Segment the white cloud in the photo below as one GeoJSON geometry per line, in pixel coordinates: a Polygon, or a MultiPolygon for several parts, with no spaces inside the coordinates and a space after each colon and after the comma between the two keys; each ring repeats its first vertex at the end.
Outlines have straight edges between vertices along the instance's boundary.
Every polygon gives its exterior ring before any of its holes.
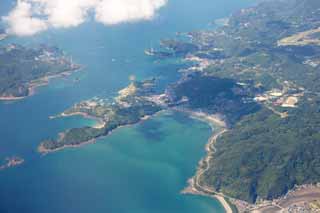
{"type": "Polygon", "coordinates": [[[6,16],[1,18],[8,26],[7,33],[23,36],[28,36],[45,30],[49,28],[65,28],[74,27],[79,25],[86,21],[91,13],[93,14],[96,21],[107,25],[111,25],[142,20],[151,20],[155,15],[157,10],[164,6],[168,0],[18,0],[14,9],[6,16]]]}
{"type": "Polygon", "coordinates": [[[152,19],[155,14],[156,10],[166,4],[166,0],[101,0],[98,4],[95,10],[96,14],[95,16],[96,20],[105,24],[108,25],[118,24],[124,22],[136,21],[144,19],[147,20],[152,19]]]}
{"type": "Polygon", "coordinates": [[[24,36],[28,36],[47,29],[47,25],[46,22],[38,18],[34,17],[32,17],[32,6],[30,3],[18,0],[16,7],[12,10],[8,16],[3,18],[4,21],[9,25],[8,32],[8,33],[13,34],[24,36]]]}
{"type": "Polygon", "coordinates": [[[95,7],[99,1],[97,0],[28,0],[34,3],[32,4],[38,8],[39,13],[46,16],[47,18],[46,20],[48,23],[50,25],[57,28],[63,28],[74,27],[79,25],[85,21],[88,15],[89,9],[95,7]]]}

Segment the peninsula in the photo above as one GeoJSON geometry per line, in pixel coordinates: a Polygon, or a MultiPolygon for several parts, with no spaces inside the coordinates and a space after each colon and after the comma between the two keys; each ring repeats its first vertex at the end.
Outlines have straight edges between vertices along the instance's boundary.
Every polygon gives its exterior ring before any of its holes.
{"type": "Polygon", "coordinates": [[[38,48],[29,48],[16,44],[9,44],[11,45],[1,46],[0,49],[0,100],[18,100],[34,94],[35,89],[40,86],[46,85],[51,78],[62,77],[69,75],[80,68],[80,66],[72,63],[72,60],[65,56],[63,52],[57,48],[43,45],[38,48]]]}
{"type": "Polygon", "coordinates": [[[46,140],[38,147],[38,151],[44,154],[60,150],[65,148],[81,146],[82,145],[95,142],[95,139],[106,136],[116,129],[122,126],[135,124],[151,115],[156,113],[163,109],[163,108],[160,104],[156,103],[158,95],[153,97],[155,83],[155,79],[141,81],[132,81],[130,85],[122,90],[120,90],[118,96],[111,100],[95,98],[74,105],[71,109],[67,110],[57,117],[80,115],[86,117],[96,119],[101,125],[94,127],[86,127],[71,129],[59,134],[58,140],[46,140]]]}

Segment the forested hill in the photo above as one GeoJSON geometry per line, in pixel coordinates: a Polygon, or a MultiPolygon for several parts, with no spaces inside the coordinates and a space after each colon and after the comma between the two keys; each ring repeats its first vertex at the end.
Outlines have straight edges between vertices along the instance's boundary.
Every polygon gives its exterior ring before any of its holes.
{"type": "MultiPolygon", "coordinates": [[[[190,90],[189,82],[195,82],[195,80],[182,81],[172,93],[177,97],[188,97],[187,107],[198,108],[214,113],[228,113],[229,117],[234,118],[232,127],[217,141],[216,151],[212,156],[209,168],[200,181],[205,185],[232,197],[251,202],[255,202],[259,199],[272,199],[283,195],[290,189],[297,185],[320,182],[320,42],[320,0],[280,0],[276,1],[266,1],[256,6],[238,11],[230,17],[223,26],[213,30],[189,33],[190,41],[165,41],[161,44],[168,49],[168,53],[161,52],[159,56],[172,55],[185,58],[198,64],[188,71],[197,71],[204,78],[217,78],[236,81],[240,85],[251,88],[246,96],[229,96],[242,100],[241,105],[242,109],[216,108],[217,103],[213,100],[206,100],[210,97],[217,98],[213,95],[209,96],[200,93],[195,95],[196,89],[190,90]],[[252,107],[255,102],[261,107],[252,107]]],[[[191,88],[199,88],[196,84],[191,88]]],[[[226,103],[232,103],[226,99],[226,103]]],[[[211,92],[207,89],[202,91],[211,92]]]]}
{"type": "MultiPolygon", "coordinates": [[[[260,198],[271,199],[284,195],[287,191],[297,185],[320,182],[320,96],[320,82],[320,53],[319,49],[320,41],[320,1],[314,0],[305,0],[303,1],[281,1],[266,2],[246,12],[241,12],[232,18],[228,30],[244,38],[246,51],[238,52],[245,53],[239,56],[230,55],[236,58],[243,57],[241,63],[246,64],[247,73],[232,69],[222,74],[233,78],[237,76],[245,80],[251,79],[264,88],[266,92],[260,95],[257,100],[261,100],[262,109],[245,117],[238,122],[235,127],[218,140],[217,151],[213,156],[210,170],[204,175],[204,183],[232,197],[252,202],[260,198]],[[280,92],[273,96],[272,90],[280,92]],[[256,47],[252,46],[251,42],[256,43],[256,47]]],[[[205,71],[214,73],[216,68],[213,66],[205,71]]],[[[244,50],[240,46],[238,50],[244,50]]]]}
{"type": "MultiPolygon", "coordinates": [[[[64,55],[62,51],[55,47],[51,47],[43,45],[37,48],[30,48],[15,44],[6,45],[0,46],[0,99],[13,99],[25,97],[29,95],[35,87],[48,83],[48,78],[61,75],[74,70],[79,69],[78,65],[73,64],[71,60],[64,55]]],[[[0,31],[0,38],[1,36],[1,29],[0,31]]]]}

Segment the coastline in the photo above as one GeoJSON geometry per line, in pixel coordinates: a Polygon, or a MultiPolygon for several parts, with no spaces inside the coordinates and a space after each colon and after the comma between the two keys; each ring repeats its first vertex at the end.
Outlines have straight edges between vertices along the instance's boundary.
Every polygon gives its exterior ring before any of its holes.
{"type": "Polygon", "coordinates": [[[93,120],[97,122],[97,124],[93,126],[93,128],[100,129],[104,128],[106,124],[106,122],[102,119],[98,117],[92,116],[87,113],[83,112],[64,113],[64,112],[55,116],[50,116],[49,119],[54,119],[66,117],[79,116],[83,117],[84,118],[93,120]]]}
{"type": "Polygon", "coordinates": [[[211,154],[214,154],[215,150],[214,144],[216,143],[217,139],[227,131],[227,126],[224,120],[220,116],[216,114],[211,115],[203,112],[196,112],[191,110],[178,108],[174,108],[173,110],[184,113],[188,114],[191,118],[196,119],[209,124],[212,129],[213,133],[209,139],[205,147],[207,154],[204,158],[200,160],[197,170],[196,174],[188,181],[188,186],[180,193],[186,194],[190,194],[206,196],[211,197],[217,200],[223,207],[226,213],[232,213],[234,212],[231,205],[227,201],[228,197],[221,193],[207,187],[201,185],[200,180],[201,177],[210,167],[211,154]],[[218,131],[216,130],[217,126],[219,129],[218,131]]]}
{"type": "MultiPolygon", "coordinates": [[[[135,125],[145,121],[167,111],[173,111],[180,112],[188,114],[191,118],[199,120],[209,124],[213,131],[217,131],[214,129],[218,126],[221,130],[213,134],[208,141],[206,146],[206,150],[208,153],[207,157],[206,157],[200,161],[199,165],[203,164],[203,161],[206,159],[210,160],[210,155],[211,149],[219,136],[226,132],[227,128],[225,122],[217,115],[211,115],[201,112],[195,112],[191,110],[184,109],[178,108],[172,108],[168,109],[162,110],[152,115],[145,116],[141,118],[139,122],[132,124],[123,125],[116,128],[111,131],[106,135],[89,140],[76,145],[66,145],[62,147],[55,149],[46,149],[43,145],[43,143],[40,144],[38,148],[38,152],[44,155],[70,148],[78,148],[87,145],[92,144],[96,144],[97,140],[108,136],[117,130],[121,128],[135,125]]],[[[192,194],[197,195],[208,196],[213,198],[217,200],[223,207],[227,213],[233,213],[231,205],[226,201],[226,197],[222,194],[214,191],[210,191],[204,187],[199,184],[199,178],[205,171],[201,170],[201,172],[199,167],[195,176],[189,180],[189,186],[180,193],[187,194],[192,194]]],[[[88,118],[92,119],[99,120],[99,118],[94,117],[82,112],[77,112],[68,114],[62,113],[59,115],[50,117],[50,119],[61,117],[66,117],[78,115],[88,118]]]]}
{"type": "MultiPolygon", "coordinates": [[[[107,137],[115,131],[121,128],[135,125],[145,121],[164,112],[180,112],[189,115],[191,118],[199,120],[208,124],[212,129],[213,133],[208,140],[208,142],[205,147],[207,154],[205,157],[200,160],[196,173],[193,177],[188,180],[188,186],[180,192],[184,194],[191,194],[205,196],[213,198],[221,204],[226,213],[243,212],[245,211],[266,213],[271,208],[276,208],[280,209],[280,205],[276,204],[288,198],[282,197],[276,200],[270,201],[261,201],[256,204],[250,204],[244,201],[235,199],[215,190],[210,187],[206,186],[201,183],[201,178],[210,167],[210,162],[212,159],[212,155],[216,152],[215,145],[218,138],[228,131],[227,123],[223,120],[223,116],[218,114],[210,114],[199,111],[194,111],[189,109],[176,107],[161,110],[154,114],[141,117],[139,121],[135,123],[118,126],[106,134],[74,145],[67,145],[54,149],[48,149],[44,147],[42,142],[38,147],[38,152],[43,155],[45,155],[65,149],[72,148],[78,148],[87,145],[96,143],[98,139],[107,137]]],[[[56,116],[51,116],[50,119],[53,119],[61,117],[67,117],[80,115],[85,118],[93,119],[104,124],[107,124],[100,118],[92,116],[84,112],[73,112],[71,113],[62,113],[56,116]]],[[[63,137],[64,133],[60,133],[59,137],[63,137]]],[[[320,197],[320,191],[319,193],[319,199],[320,197]]]]}
{"type": "Polygon", "coordinates": [[[173,110],[188,114],[192,118],[205,122],[211,126],[213,133],[209,139],[205,147],[207,154],[199,163],[196,174],[188,180],[188,186],[180,192],[183,194],[191,194],[211,197],[217,200],[223,207],[226,213],[245,212],[264,213],[286,211],[292,208],[298,208],[302,206],[305,208],[311,206],[315,200],[320,200],[320,183],[316,184],[309,184],[298,186],[291,190],[285,195],[273,200],[262,200],[254,204],[247,203],[247,202],[230,197],[207,186],[203,186],[201,183],[201,177],[210,167],[210,161],[216,150],[214,146],[218,138],[228,131],[227,125],[219,115],[212,115],[201,112],[195,112],[187,109],[175,108],[173,110]]]}
{"type": "Polygon", "coordinates": [[[76,68],[62,72],[58,74],[49,75],[42,77],[38,79],[32,80],[32,81],[28,83],[28,95],[19,97],[19,96],[8,95],[6,96],[0,96],[0,101],[16,101],[24,99],[32,96],[36,93],[36,89],[43,86],[47,86],[50,82],[50,80],[58,78],[62,78],[67,77],[71,75],[76,72],[80,71],[81,69],[80,65],[79,68],[76,68]]]}
{"type": "MultiPolygon", "coordinates": [[[[143,117],[141,117],[139,121],[135,123],[131,124],[121,125],[115,128],[109,132],[105,135],[100,136],[80,143],[75,145],[65,145],[61,147],[54,149],[48,149],[43,146],[43,142],[42,144],[41,142],[37,149],[38,153],[39,153],[43,155],[47,155],[47,154],[63,150],[63,149],[72,148],[78,148],[87,145],[91,144],[95,144],[98,139],[101,139],[106,137],[113,133],[115,131],[121,128],[132,126],[138,124],[158,115],[167,110],[160,110],[160,111],[152,115],[147,115],[143,117]]],[[[75,112],[77,113],[65,114],[63,112],[60,116],[50,117],[50,119],[54,119],[60,117],[68,117],[78,115],[85,116],[83,117],[94,119],[101,119],[99,118],[94,117],[82,112],[75,112]]],[[[60,137],[62,137],[64,133],[60,133],[60,137]]],[[[102,127],[103,128],[105,125],[102,127]]]]}
{"type": "Polygon", "coordinates": [[[40,144],[37,149],[38,152],[43,155],[48,155],[46,154],[52,153],[63,150],[63,149],[72,148],[78,148],[89,144],[93,144],[96,143],[96,139],[92,139],[92,140],[87,141],[80,144],[74,145],[65,145],[61,147],[54,149],[48,149],[44,147],[43,143],[40,144]]]}

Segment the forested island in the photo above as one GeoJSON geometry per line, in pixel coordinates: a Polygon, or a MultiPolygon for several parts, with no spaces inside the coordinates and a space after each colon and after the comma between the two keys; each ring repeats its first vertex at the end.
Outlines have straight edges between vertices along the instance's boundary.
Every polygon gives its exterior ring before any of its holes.
{"type": "Polygon", "coordinates": [[[29,48],[16,44],[8,44],[10,45],[0,46],[0,100],[17,100],[32,95],[37,87],[47,84],[50,78],[61,77],[69,75],[74,71],[79,69],[80,65],[73,64],[72,60],[66,56],[64,54],[59,48],[43,45],[38,48],[29,48]]]}

